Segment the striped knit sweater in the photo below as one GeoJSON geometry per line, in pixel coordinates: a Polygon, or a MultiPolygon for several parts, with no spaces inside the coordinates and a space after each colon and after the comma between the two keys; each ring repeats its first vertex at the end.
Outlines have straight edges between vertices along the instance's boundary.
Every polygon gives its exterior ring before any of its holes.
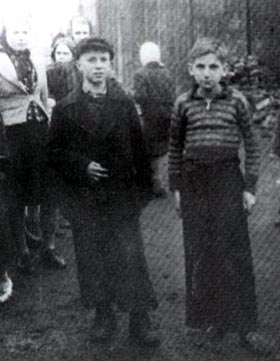
{"type": "Polygon", "coordinates": [[[259,153],[256,136],[252,130],[251,117],[247,100],[240,92],[232,88],[223,87],[221,93],[209,101],[198,95],[196,86],[190,91],[183,94],[178,98],[174,106],[171,124],[171,136],[169,150],[169,172],[170,190],[180,189],[182,177],[181,172],[184,166],[190,161],[209,164],[219,161],[223,161],[232,160],[237,158],[240,145],[242,140],[244,141],[245,157],[245,190],[254,194],[258,176],[259,160],[259,153]]]}

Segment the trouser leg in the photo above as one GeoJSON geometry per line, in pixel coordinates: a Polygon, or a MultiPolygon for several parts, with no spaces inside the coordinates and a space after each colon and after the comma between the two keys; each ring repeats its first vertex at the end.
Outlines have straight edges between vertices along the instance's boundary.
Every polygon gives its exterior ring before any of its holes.
{"type": "Polygon", "coordinates": [[[152,178],[153,187],[153,191],[156,195],[163,196],[166,194],[163,184],[163,167],[164,157],[160,157],[158,158],[154,158],[151,160],[152,178]]]}
{"type": "Polygon", "coordinates": [[[11,231],[13,239],[14,239],[18,255],[19,256],[29,252],[24,233],[24,218],[25,206],[22,202],[15,199],[10,203],[12,203],[9,208],[9,214],[11,227],[11,231]]]}
{"type": "Polygon", "coordinates": [[[54,249],[55,247],[55,236],[57,228],[58,210],[57,205],[53,202],[50,200],[48,201],[42,202],[40,209],[40,225],[43,243],[45,248],[54,249]]]}

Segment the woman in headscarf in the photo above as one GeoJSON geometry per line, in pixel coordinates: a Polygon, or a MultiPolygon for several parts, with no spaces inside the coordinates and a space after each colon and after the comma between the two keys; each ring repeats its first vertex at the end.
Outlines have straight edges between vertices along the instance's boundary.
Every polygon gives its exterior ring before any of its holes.
{"type": "Polygon", "coordinates": [[[44,150],[48,129],[46,72],[42,62],[30,50],[30,28],[28,22],[24,19],[18,19],[6,25],[1,36],[0,63],[0,110],[3,120],[10,166],[9,179],[9,211],[12,235],[17,248],[18,264],[18,270],[29,274],[32,270],[29,250],[26,241],[24,231],[24,213],[27,205],[36,205],[40,204],[44,188],[44,178],[46,160],[44,150]]]}
{"type": "MultiPolygon", "coordinates": [[[[57,196],[54,185],[55,180],[46,190],[44,199],[40,206],[40,210],[38,207],[28,207],[28,211],[26,219],[26,232],[28,243],[32,247],[36,248],[42,245],[45,250],[41,255],[43,265],[49,268],[58,269],[62,269],[66,267],[66,263],[63,257],[58,254],[55,248],[55,236],[58,224],[58,205],[57,196]]],[[[58,64],[62,64],[71,61],[73,57],[75,44],[71,38],[59,33],[53,41],[51,53],[52,64],[48,65],[47,72],[48,86],[50,89],[49,93],[48,106],[49,114],[51,114],[53,106],[55,105],[56,101],[51,91],[55,85],[52,81],[52,77],[49,75],[58,64]]],[[[54,180],[55,174],[51,174],[47,177],[54,180]]]]}

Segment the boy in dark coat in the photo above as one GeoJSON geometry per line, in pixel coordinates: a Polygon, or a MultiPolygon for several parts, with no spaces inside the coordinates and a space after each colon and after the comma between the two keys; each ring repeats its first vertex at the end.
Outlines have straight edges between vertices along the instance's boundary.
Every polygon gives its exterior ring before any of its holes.
{"type": "Polygon", "coordinates": [[[155,43],[149,42],[145,42],[140,49],[140,57],[143,67],[136,72],[134,76],[134,97],[136,102],[140,106],[143,120],[143,130],[147,153],[151,165],[152,171],[153,189],[155,196],[165,196],[165,190],[162,183],[163,161],[168,149],[169,133],[171,114],[175,96],[175,92],[174,85],[169,72],[160,62],[160,49],[155,43]]]}
{"type": "Polygon", "coordinates": [[[133,102],[116,83],[108,80],[111,69],[111,61],[114,55],[112,47],[103,39],[90,37],[80,42],[76,50],[77,65],[83,76],[83,84],[58,103],[53,112],[48,151],[50,163],[61,176],[63,183],[63,202],[61,208],[71,224],[73,232],[81,297],[85,306],[96,310],[95,324],[92,330],[92,337],[97,341],[107,340],[116,329],[116,318],[112,307],[114,303],[123,311],[130,312],[130,335],[133,340],[144,346],[154,346],[158,344],[158,338],[151,332],[148,311],[156,308],[157,303],[149,276],[143,249],[143,243],[140,231],[139,220],[141,209],[141,188],[148,186],[149,176],[149,167],[146,161],[140,125],[133,102]]]}

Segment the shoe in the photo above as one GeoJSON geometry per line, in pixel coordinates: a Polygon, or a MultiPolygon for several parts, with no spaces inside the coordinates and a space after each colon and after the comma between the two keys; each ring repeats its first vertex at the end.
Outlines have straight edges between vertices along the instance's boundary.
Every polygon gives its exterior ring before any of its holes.
{"type": "Polygon", "coordinates": [[[117,323],[115,315],[112,310],[107,311],[99,313],[97,309],[96,311],[96,315],[94,324],[91,331],[91,339],[93,342],[97,342],[102,343],[107,341],[112,337],[115,332],[117,328],[117,323]]]}
{"type": "Polygon", "coordinates": [[[12,280],[11,280],[6,272],[3,278],[1,279],[0,284],[0,303],[4,303],[5,302],[9,299],[12,294],[13,286],[12,280]]]}
{"type": "Polygon", "coordinates": [[[42,247],[42,240],[40,236],[33,233],[29,231],[27,227],[25,226],[24,232],[25,232],[26,241],[28,248],[36,250],[42,247]]]}
{"type": "Polygon", "coordinates": [[[46,267],[56,269],[62,269],[66,268],[67,265],[64,259],[64,258],[59,255],[58,254],[55,249],[46,248],[42,250],[41,251],[41,258],[42,262],[46,267]]]}
{"type": "Polygon", "coordinates": [[[67,229],[71,228],[71,224],[70,223],[67,219],[63,218],[62,217],[59,221],[59,227],[63,229],[67,229]]]}
{"type": "Polygon", "coordinates": [[[213,341],[217,341],[218,342],[223,340],[226,334],[226,333],[222,328],[213,326],[211,326],[207,328],[206,333],[207,337],[213,341]]]}
{"type": "Polygon", "coordinates": [[[247,348],[250,351],[257,354],[268,355],[270,355],[273,351],[273,342],[272,340],[265,337],[265,336],[258,332],[250,332],[244,335],[240,333],[240,338],[239,342],[241,347],[247,348]]]}
{"type": "Polygon", "coordinates": [[[148,329],[142,329],[141,331],[135,334],[136,333],[130,333],[129,337],[132,342],[141,347],[146,347],[155,348],[159,347],[161,343],[159,338],[156,332],[152,330],[148,329]]]}
{"type": "Polygon", "coordinates": [[[203,331],[199,328],[194,328],[187,326],[185,329],[186,336],[187,335],[195,335],[203,333],[201,332],[203,331]]]}
{"type": "Polygon", "coordinates": [[[141,347],[146,347],[155,348],[159,347],[161,343],[156,331],[152,330],[150,325],[150,321],[146,312],[141,313],[136,315],[130,314],[129,333],[129,337],[132,342],[141,347]]]}
{"type": "Polygon", "coordinates": [[[26,252],[18,258],[17,265],[17,271],[25,275],[30,275],[34,274],[35,270],[35,268],[31,261],[31,258],[29,252],[26,252]]]}

